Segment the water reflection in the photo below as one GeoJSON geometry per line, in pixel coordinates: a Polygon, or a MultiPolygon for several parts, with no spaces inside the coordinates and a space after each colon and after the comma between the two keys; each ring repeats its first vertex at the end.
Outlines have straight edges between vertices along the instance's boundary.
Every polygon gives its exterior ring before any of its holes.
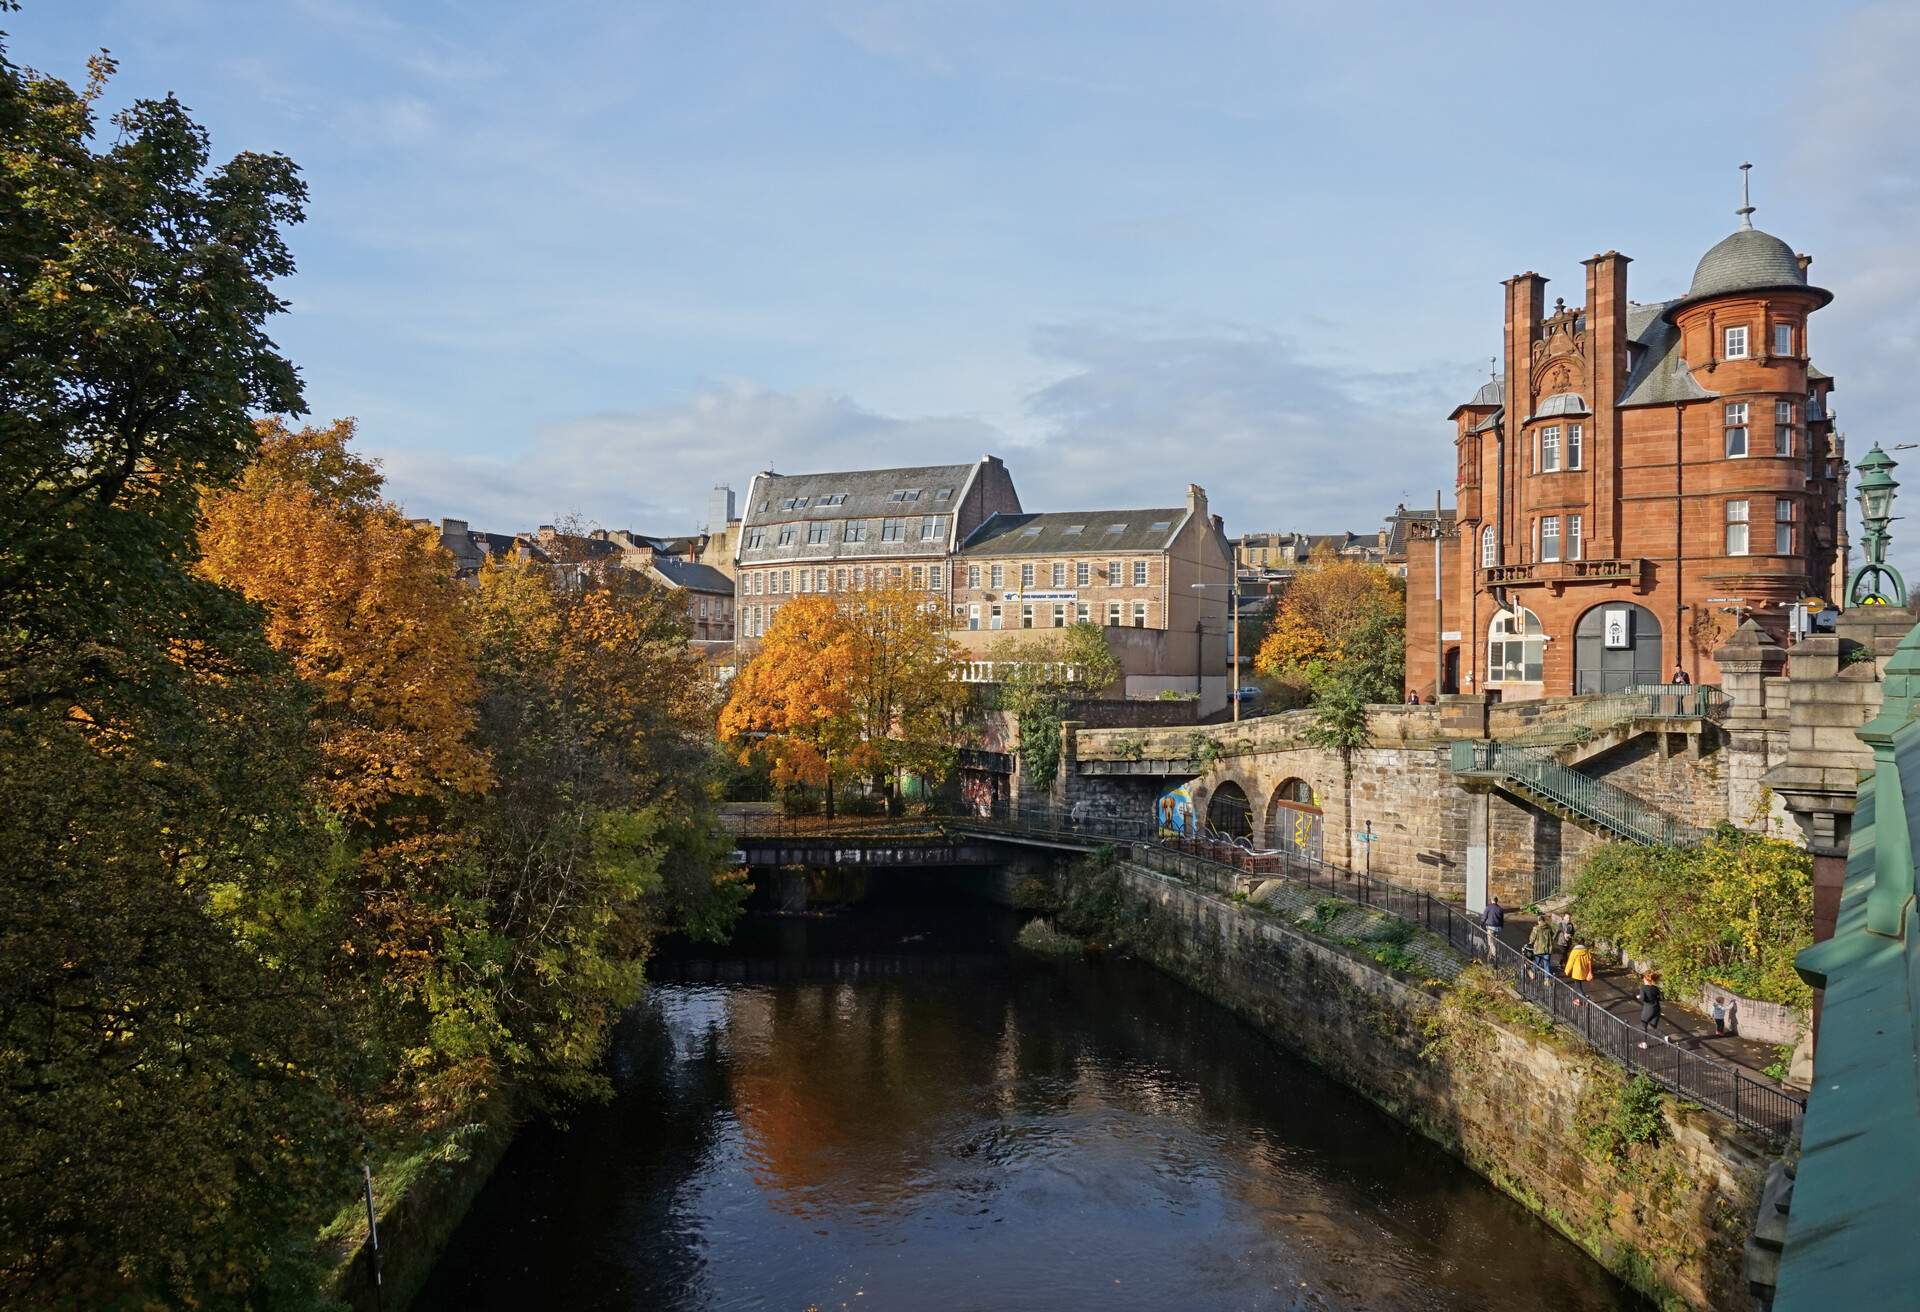
{"type": "Polygon", "coordinates": [[[1597,1268],[1444,1155],[1192,993],[1130,962],[1045,963],[1008,956],[1009,921],[981,909],[916,907],[811,921],[753,922],[728,956],[663,961],[661,983],[621,1027],[614,1058],[620,1093],[613,1105],[580,1113],[569,1129],[526,1132],[454,1241],[419,1305],[428,1308],[1117,1308],[1618,1309],[1644,1306],[1597,1268]]]}

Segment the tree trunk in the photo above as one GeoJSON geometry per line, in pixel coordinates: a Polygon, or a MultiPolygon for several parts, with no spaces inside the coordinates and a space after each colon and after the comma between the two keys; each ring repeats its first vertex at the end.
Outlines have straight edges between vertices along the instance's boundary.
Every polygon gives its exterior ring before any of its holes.
{"type": "Polygon", "coordinates": [[[824,817],[831,822],[835,817],[834,779],[830,765],[826,772],[824,808],[824,817]]]}

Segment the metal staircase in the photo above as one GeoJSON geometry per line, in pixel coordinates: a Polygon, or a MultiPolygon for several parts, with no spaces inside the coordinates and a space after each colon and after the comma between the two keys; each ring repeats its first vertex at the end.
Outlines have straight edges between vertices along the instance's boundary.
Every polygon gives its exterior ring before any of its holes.
{"type": "Polygon", "coordinates": [[[1486,741],[1453,742],[1451,765],[1454,774],[1486,778],[1550,811],[1589,822],[1621,838],[1646,845],[1688,845],[1704,839],[1707,831],[1685,823],[1613,784],[1582,774],[1557,760],[1550,749],[1486,741]]]}

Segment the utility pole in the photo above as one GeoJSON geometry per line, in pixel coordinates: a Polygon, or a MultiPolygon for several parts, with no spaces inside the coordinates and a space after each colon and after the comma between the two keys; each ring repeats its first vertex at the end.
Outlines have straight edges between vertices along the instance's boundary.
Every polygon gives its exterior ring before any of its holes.
{"type": "Polygon", "coordinates": [[[1442,632],[1444,628],[1442,563],[1442,544],[1444,539],[1456,537],[1458,533],[1457,519],[1450,521],[1443,517],[1441,491],[1437,489],[1432,519],[1415,519],[1410,526],[1414,538],[1426,537],[1431,539],[1433,550],[1434,645],[1433,650],[1433,694],[1436,700],[1444,688],[1444,665],[1442,632]]]}

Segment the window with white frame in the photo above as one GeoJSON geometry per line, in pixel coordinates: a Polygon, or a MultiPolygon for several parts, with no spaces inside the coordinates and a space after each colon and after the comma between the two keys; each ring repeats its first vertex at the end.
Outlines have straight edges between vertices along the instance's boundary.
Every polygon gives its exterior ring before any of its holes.
{"type": "Polygon", "coordinates": [[[1541,682],[1545,636],[1538,616],[1521,606],[1516,613],[1504,610],[1496,614],[1489,625],[1488,638],[1487,683],[1524,682],[1541,682]]]}
{"type": "Polygon", "coordinates": [[[1560,448],[1561,428],[1555,424],[1541,428],[1539,435],[1539,455],[1538,468],[1540,472],[1557,472],[1560,467],[1560,448]]]}
{"type": "Polygon", "coordinates": [[[1749,451],[1748,430],[1749,406],[1747,402],[1730,402],[1724,406],[1724,433],[1725,453],[1728,458],[1739,458],[1747,456],[1749,451]]]}
{"type": "Polygon", "coordinates": [[[1021,628],[1030,630],[1034,625],[1034,606],[1030,603],[1023,603],[1021,607],[1021,628]]]}
{"type": "Polygon", "coordinates": [[[1084,601],[1078,601],[1076,605],[1076,622],[1081,624],[1088,623],[1090,619],[1090,604],[1084,601]]]}
{"type": "Polygon", "coordinates": [[[1794,356],[1794,325],[1790,322],[1773,324],[1773,354],[1780,356],[1794,356]]]}
{"type": "Polygon", "coordinates": [[[978,564],[968,565],[967,580],[967,586],[971,588],[977,588],[981,586],[981,569],[978,564]]]}
{"type": "Polygon", "coordinates": [[[991,630],[999,630],[1003,628],[1003,607],[997,603],[990,606],[989,626],[991,630]]]}
{"type": "Polygon", "coordinates": [[[1023,563],[1020,568],[1020,584],[1023,589],[1031,589],[1035,583],[1035,566],[1031,563],[1023,563]]]}
{"type": "Polygon", "coordinates": [[[1725,551],[1728,556],[1744,556],[1749,554],[1749,502],[1745,500],[1729,500],[1725,506],[1725,551]]]}
{"type": "Polygon", "coordinates": [[[967,609],[967,626],[969,630],[980,630],[980,607],[978,603],[971,603],[967,609]]]}
{"type": "Polygon", "coordinates": [[[815,591],[825,593],[828,589],[829,570],[823,566],[815,571],[815,591]]]}
{"type": "Polygon", "coordinates": [[[808,525],[807,536],[807,545],[824,545],[828,540],[829,523],[821,522],[815,522],[808,525]]]}
{"type": "Polygon", "coordinates": [[[1569,561],[1578,561],[1583,559],[1583,517],[1577,514],[1566,516],[1565,559],[1569,561]]]}
{"type": "Polygon", "coordinates": [[[1791,456],[1794,452],[1796,444],[1797,406],[1793,401],[1780,400],[1776,402],[1774,451],[1777,456],[1791,456]]]}
{"type": "Polygon", "coordinates": [[[1107,565],[1107,581],[1110,586],[1121,586],[1124,582],[1122,570],[1122,562],[1117,560],[1108,560],[1107,565]]]}
{"type": "Polygon", "coordinates": [[[1492,568],[1497,564],[1498,546],[1495,526],[1490,523],[1484,527],[1481,537],[1481,564],[1483,568],[1492,568]]]}
{"type": "Polygon", "coordinates": [[[1135,601],[1133,608],[1133,627],[1145,627],[1147,623],[1147,614],[1148,606],[1146,601],[1135,601]]]}
{"type": "Polygon", "coordinates": [[[1067,623],[1067,608],[1065,604],[1055,604],[1053,608],[1053,628],[1064,628],[1067,623]]]}
{"type": "Polygon", "coordinates": [[[864,567],[855,567],[852,571],[852,588],[857,591],[866,589],[866,575],[864,567]]]}
{"type": "Polygon", "coordinates": [[[836,569],[834,585],[835,590],[845,592],[848,586],[848,572],[844,567],[836,569]]]}
{"type": "Polygon", "coordinates": [[[1144,559],[1133,561],[1132,581],[1135,586],[1145,586],[1148,582],[1148,562],[1144,559]]]}
{"type": "Polygon", "coordinates": [[[1543,561],[1556,561],[1560,559],[1561,536],[1561,524],[1559,516],[1544,516],[1539,521],[1539,559],[1543,561]]]}
{"type": "Polygon", "coordinates": [[[991,588],[999,589],[1004,586],[1004,565],[996,563],[991,565],[989,573],[991,588]]]}
{"type": "Polygon", "coordinates": [[[745,545],[750,548],[756,548],[764,545],[764,529],[756,527],[747,531],[745,545]]]}
{"type": "Polygon", "coordinates": [[[1122,624],[1123,608],[1123,602],[1115,600],[1108,603],[1106,624],[1116,628],[1122,624]]]}
{"type": "Polygon", "coordinates": [[[1083,560],[1076,563],[1075,568],[1075,574],[1076,586],[1083,588],[1090,585],[1091,571],[1091,563],[1083,560]]]}
{"type": "Polygon", "coordinates": [[[923,566],[916,565],[911,567],[911,585],[915,591],[924,590],[926,586],[925,571],[923,566]]]}
{"type": "Polygon", "coordinates": [[[794,544],[796,540],[797,530],[796,526],[789,525],[781,527],[778,533],[777,546],[789,546],[794,544]]]}
{"type": "Polygon", "coordinates": [[[1744,325],[1726,327],[1723,332],[1723,359],[1731,360],[1748,358],[1748,328],[1744,325]]]}
{"type": "Polygon", "coordinates": [[[899,542],[904,540],[905,526],[905,518],[882,518],[881,542],[899,542]]]}
{"type": "Polygon", "coordinates": [[[1796,503],[1792,499],[1780,498],[1775,500],[1775,553],[1781,555],[1794,555],[1794,534],[1796,503]]]}
{"type": "Polygon", "coordinates": [[[808,593],[811,591],[812,571],[803,569],[799,573],[799,590],[803,593],[808,593]]]}
{"type": "Polygon", "coordinates": [[[866,539],[866,524],[862,521],[848,521],[843,530],[843,543],[860,543],[866,539]]]}
{"type": "Polygon", "coordinates": [[[1053,562],[1051,573],[1051,583],[1054,588],[1062,588],[1066,586],[1066,571],[1067,567],[1065,562],[1053,562]]]}
{"type": "Polygon", "coordinates": [[[1566,469],[1571,470],[1580,470],[1583,466],[1584,433],[1582,424],[1568,424],[1566,450],[1566,469]]]}
{"type": "Polygon", "coordinates": [[[927,516],[922,518],[920,538],[923,541],[933,541],[939,539],[943,531],[944,519],[940,516],[927,516]]]}
{"type": "Polygon", "coordinates": [[[935,591],[941,590],[944,585],[944,567],[940,565],[931,565],[929,569],[929,588],[935,591]]]}

